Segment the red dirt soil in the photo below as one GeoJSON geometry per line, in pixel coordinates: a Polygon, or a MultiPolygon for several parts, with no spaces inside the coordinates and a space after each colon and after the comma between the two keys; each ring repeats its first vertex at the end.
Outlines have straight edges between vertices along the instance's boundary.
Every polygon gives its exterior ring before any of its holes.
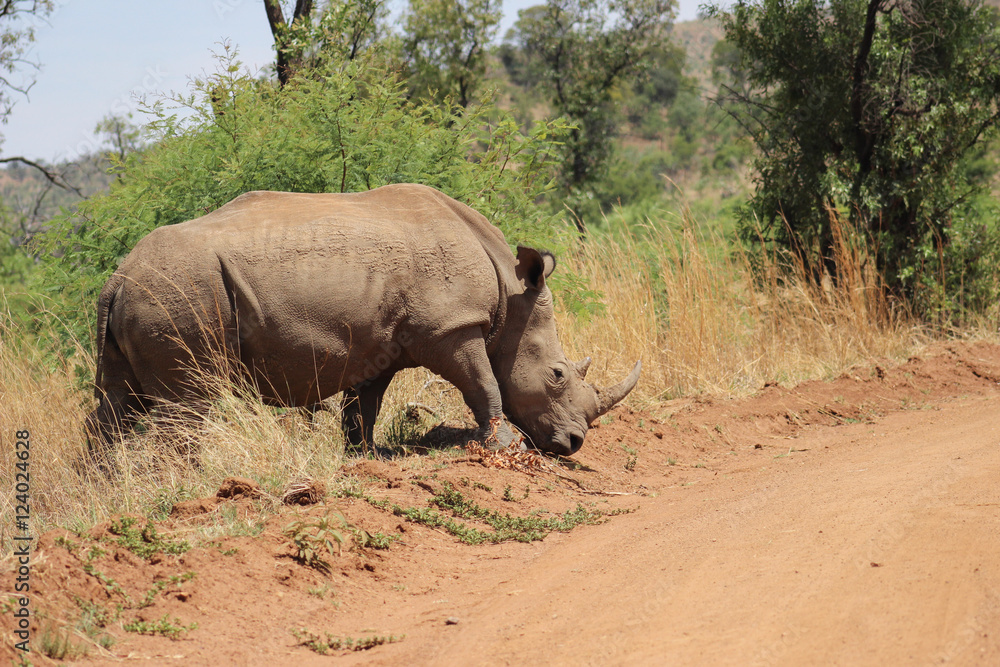
{"type": "MultiPolygon", "coordinates": [[[[829,382],[808,382],[791,389],[769,386],[748,400],[684,399],[642,415],[621,407],[594,430],[572,462],[545,461],[542,468],[525,472],[488,466],[460,448],[388,461],[359,461],[343,471],[357,479],[354,490],[406,507],[422,508],[449,484],[482,507],[524,516],[540,507],[555,513],[577,507],[633,510],[530,543],[468,546],[442,529],[414,523],[356,497],[330,496],[326,505],[281,510],[257,537],[225,537],[176,556],[156,553],[148,562],[115,543],[106,523],[83,537],[57,530],[41,536],[32,560],[32,663],[53,663],[39,651],[44,630],[76,623],[83,609],[124,609],[101,630],[117,641],[106,651],[75,633],[73,643],[90,647],[83,663],[162,665],[297,664],[436,665],[464,664],[881,665],[921,664],[1000,665],[1000,345],[938,344],[898,368],[874,361],[829,382]],[[318,518],[333,508],[359,529],[401,536],[386,551],[347,544],[326,573],[295,561],[284,528],[298,517],[318,518]],[[362,651],[333,650],[322,656],[301,643],[309,636],[327,636],[352,638],[404,636],[401,640],[362,651]],[[173,638],[127,632],[121,627],[138,619],[153,622],[166,616],[194,629],[173,638]],[[95,544],[108,553],[89,560],[84,555],[95,544]],[[191,572],[195,577],[179,583],[168,578],[191,572]]],[[[252,511],[253,497],[190,501],[156,528],[161,534],[182,537],[226,507],[252,511]]],[[[0,614],[0,660],[14,659],[12,615],[0,614]]],[[[14,575],[9,558],[0,572],[0,592],[12,591],[14,575]]]]}

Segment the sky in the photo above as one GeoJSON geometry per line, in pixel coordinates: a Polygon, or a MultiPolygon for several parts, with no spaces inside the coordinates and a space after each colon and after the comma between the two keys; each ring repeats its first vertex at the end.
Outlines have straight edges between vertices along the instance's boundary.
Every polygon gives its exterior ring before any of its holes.
{"type": "MultiPolygon", "coordinates": [[[[53,163],[102,149],[93,129],[105,115],[133,112],[134,120],[141,121],[140,98],[155,99],[161,94],[190,92],[191,79],[215,71],[215,56],[226,41],[238,48],[240,60],[253,72],[273,62],[272,39],[261,0],[55,0],[55,10],[46,22],[36,22],[36,40],[27,58],[42,65],[27,98],[15,94],[16,103],[6,125],[1,127],[0,156],[19,156],[53,163]]],[[[500,38],[517,19],[517,10],[537,4],[542,0],[503,0],[504,16],[498,34],[500,38]]],[[[677,21],[695,19],[700,0],[680,0],[677,21]]]]}

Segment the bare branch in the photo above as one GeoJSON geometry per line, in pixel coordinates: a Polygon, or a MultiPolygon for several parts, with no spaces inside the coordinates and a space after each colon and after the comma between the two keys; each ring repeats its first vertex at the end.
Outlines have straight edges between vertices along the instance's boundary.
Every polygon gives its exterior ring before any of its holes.
{"type": "Polygon", "coordinates": [[[43,174],[44,177],[52,184],[63,189],[73,192],[79,196],[84,197],[82,191],[77,187],[67,182],[62,175],[57,172],[52,171],[46,167],[32,160],[19,156],[0,158],[0,163],[6,163],[19,162],[34,168],[43,174]]]}

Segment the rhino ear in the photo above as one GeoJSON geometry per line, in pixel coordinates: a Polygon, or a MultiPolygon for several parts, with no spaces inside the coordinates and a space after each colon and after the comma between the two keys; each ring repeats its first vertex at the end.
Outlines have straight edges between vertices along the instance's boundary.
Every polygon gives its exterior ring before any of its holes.
{"type": "Polygon", "coordinates": [[[517,259],[516,274],[518,278],[524,282],[526,289],[542,290],[545,285],[545,279],[549,277],[554,270],[556,263],[554,256],[546,251],[542,252],[525,246],[517,246],[517,259]]]}

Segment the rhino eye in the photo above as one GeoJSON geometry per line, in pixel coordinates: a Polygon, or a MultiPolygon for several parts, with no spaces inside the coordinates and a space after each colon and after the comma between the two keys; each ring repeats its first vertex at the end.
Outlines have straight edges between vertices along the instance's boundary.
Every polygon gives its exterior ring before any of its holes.
{"type": "Polygon", "coordinates": [[[555,368],[553,369],[556,379],[561,380],[562,380],[564,376],[563,371],[559,368],[555,368]]]}

